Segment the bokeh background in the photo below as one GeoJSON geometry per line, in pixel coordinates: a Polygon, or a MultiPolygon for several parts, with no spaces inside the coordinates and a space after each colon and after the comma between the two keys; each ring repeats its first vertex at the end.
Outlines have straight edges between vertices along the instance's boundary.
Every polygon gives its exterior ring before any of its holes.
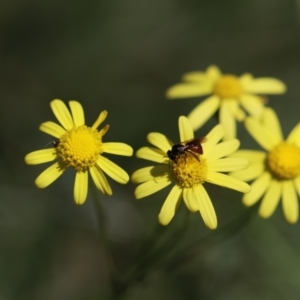
{"type": "MultiPolygon", "coordinates": [[[[300,102],[300,0],[217,0],[213,1],[197,0],[126,0],[120,1],[13,0],[0,2],[0,248],[0,300],[45,300],[79,300],[110,299],[110,289],[108,265],[102,241],[99,237],[99,226],[91,191],[85,205],[78,207],[73,203],[73,188],[74,174],[71,170],[48,188],[39,191],[34,185],[34,180],[46,166],[26,166],[23,157],[29,152],[46,147],[52,139],[38,130],[39,123],[55,119],[48,105],[52,99],[59,98],[65,101],[75,99],[81,102],[85,110],[87,124],[92,125],[101,110],[106,109],[109,113],[107,121],[111,126],[104,140],[126,142],[136,149],[147,144],[146,135],[152,131],[162,132],[176,142],[178,138],[177,120],[179,116],[188,114],[201,98],[171,101],[166,100],[164,92],[186,72],[205,69],[209,64],[217,64],[225,73],[240,74],[250,72],[257,76],[270,76],[282,79],[288,86],[287,95],[270,97],[268,104],[277,111],[285,136],[299,122],[300,102]]],[[[121,186],[110,180],[114,193],[111,198],[97,193],[105,210],[109,238],[116,263],[122,274],[131,268],[141,256],[153,253],[154,257],[145,274],[119,299],[222,299],[298,299],[300,290],[300,224],[290,225],[284,221],[280,206],[270,220],[262,220],[257,215],[257,206],[250,210],[242,206],[240,193],[207,185],[218,216],[219,226],[215,232],[206,229],[199,214],[187,214],[183,203],[169,226],[164,228],[157,225],[157,216],[168,190],[138,201],[133,198],[134,184],[121,186]],[[155,254],[163,244],[165,254],[155,254]]],[[[112,160],[119,164],[130,173],[150,163],[134,158],[110,156],[112,160]]],[[[238,132],[243,148],[259,148],[240,123],[238,132]]],[[[196,133],[203,137],[218,121],[214,117],[196,133]]]]}

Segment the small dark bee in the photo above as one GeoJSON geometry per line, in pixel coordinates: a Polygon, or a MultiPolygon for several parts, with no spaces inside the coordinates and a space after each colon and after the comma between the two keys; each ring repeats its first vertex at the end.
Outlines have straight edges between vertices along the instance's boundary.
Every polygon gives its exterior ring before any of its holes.
{"type": "Polygon", "coordinates": [[[54,140],[51,142],[53,147],[56,148],[57,148],[57,147],[59,144],[59,140],[54,140]]]}
{"type": "Polygon", "coordinates": [[[205,142],[207,138],[203,137],[205,138],[195,138],[176,144],[172,146],[172,149],[167,151],[167,156],[168,156],[170,160],[174,161],[176,163],[179,157],[184,154],[186,157],[187,153],[189,153],[193,155],[198,161],[200,161],[198,155],[196,154],[203,154],[203,149],[201,143],[205,142]]]}

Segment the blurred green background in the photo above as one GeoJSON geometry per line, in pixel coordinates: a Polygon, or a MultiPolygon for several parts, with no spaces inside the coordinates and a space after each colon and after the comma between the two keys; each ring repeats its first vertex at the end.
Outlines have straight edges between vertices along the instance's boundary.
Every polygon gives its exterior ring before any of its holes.
{"type": "MultiPolygon", "coordinates": [[[[104,140],[126,142],[136,149],[147,144],[145,135],[152,131],[162,132],[176,142],[178,138],[177,120],[179,116],[188,114],[201,98],[168,102],[164,94],[168,87],[180,81],[182,74],[196,70],[204,70],[209,64],[217,64],[223,72],[239,75],[247,71],[257,77],[270,76],[280,78],[288,85],[287,95],[269,97],[269,103],[279,115],[285,137],[299,120],[300,88],[300,0],[228,0],[172,0],[158,1],[125,0],[121,1],[13,0],[0,2],[0,133],[1,137],[0,160],[0,267],[0,299],[89,300],[109,298],[110,290],[107,262],[99,232],[91,191],[85,204],[80,207],[73,204],[74,174],[71,170],[48,188],[39,191],[34,185],[34,180],[46,166],[26,166],[23,157],[31,151],[44,148],[53,139],[37,129],[41,122],[55,120],[49,105],[52,99],[59,98],[65,101],[75,99],[81,102],[85,111],[87,124],[92,125],[101,110],[107,109],[109,113],[106,123],[112,125],[104,140]]],[[[169,226],[156,229],[157,217],[168,190],[138,201],[133,198],[134,184],[120,186],[109,179],[114,192],[112,198],[99,194],[107,216],[109,238],[117,265],[123,273],[137,261],[139,248],[149,240],[145,255],[158,247],[173,242],[167,250],[168,256],[165,260],[154,259],[146,275],[125,294],[122,299],[222,299],[298,299],[300,290],[299,224],[290,225],[285,222],[280,206],[270,220],[262,220],[257,215],[257,206],[250,210],[241,205],[241,193],[207,185],[220,223],[217,231],[212,232],[205,227],[199,214],[189,214],[187,232],[180,238],[181,228],[187,213],[183,203],[169,226]],[[198,241],[198,246],[187,256],[180,254],[181,249],[189,248],[198,241]],[[224,226],[232,224],[229,231],[224,226]]],[[[134,158],[119,157],[110,155],[111,159],[130,173],[151,163],[134,158]]],[[[239,123],[238,132],[243,148],[259,148],[239,123]]],[[[204,136],[217,122],[213,118],[198,131],[197,136],[204,136]]]]}

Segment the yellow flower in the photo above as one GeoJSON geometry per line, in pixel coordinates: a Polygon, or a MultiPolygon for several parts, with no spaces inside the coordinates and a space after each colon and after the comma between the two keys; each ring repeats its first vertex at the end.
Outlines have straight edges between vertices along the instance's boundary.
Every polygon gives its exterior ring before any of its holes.
{"type": "MultiPolygon", "coordinates": [[[[249,192],[251,186],[228,175],[219,173],[240,170],[248,166],[248,160],[241,158],[223,158],[236,151],[241,143],[236,139],[217,144],[225,134],[222,125],[217,125],[209,132],[205,138],[205,142],[202,143],[203,154],[187,151],[179,155],[171,156],[174,144],[164,135],[156,132],[148,134],[147,140],[156,147],[143,147],[137,151],[137,156],[141,158],[162,164],[163,165],[150,166],[137,170],[132,176],[133,182],[140,184],[135,191],[135,197],[138,199],[148,196],[173,183],[173,186],[163,205],[158,217],[161,224],[166,225],[172,220],[179,202],[183,198],[185,204],[191,212],[199,211],[205,223],[209,228],[214,229],[217,227],[217,219],[213,205],[203,185],[208,182],[236,190],[242,192],[249,192]],[[168,158],[168,154],[173,160],[168,158]]],[[[186,141],[194,138],[192,126],[186,117],[182,116],[179,119],[179,129],[180,141],[186,141]]]]}
{"type": "Polygon", "coordinates": [[[248,168],[242,171],[231,173],[231,175],[241,180],[249,181],[253,180],[251,192],[243,196],[243,203],[248,206],[254,205],[262,196],[262,202],[259,209],[259,215],[264,218],[270,217],[276,208],[281,198],[283,210],[286,219],[289,223],[293,223],[297,222],[299,212],[297,194],[300,196],[300,123],[297,124],[288,136],[284,141],[279,121],[274,111],[270,108],[266,108],[262,115],[261,121],[251,117],[248,117],[245,122],[246,127],[251,136],[267,151],[241,150],[232,156],[237,157],[247,157],[251,163],[248,168]]]}
{"type": "Polygon", "coordinates": [[[222,74],[218,67],[214,66],[209,66],[205,72],[194,72],[188,73],[183,76],[184,83],[177,84],[171,87],[167,91],[167,97],[171,99],[202,96],[212,94],[212,95],[196,106],[188,116],[194,130],[199,129],[219,108],[219,120],[225,130],[224,140],[232,139],[236,137],[236,125],[235,120],[239,121],[243,121],[245,117],[245,113],[241,106],[252,116],[259,117],[263,111],[264,105],[262,98],[255,94],[283,94],[286,90],[286,85],[281,81],[274,78],[259,78],[255,79],[252,75],[248,73],[244,74],[240,77],[228,74],[222,74]]]}
{"type": "Polygon", "coordinates": [[[26,155],[25,160],[26,163],[32,165],[44,163],[56,160],[59,160],[49,167],[40,174],[34,182],[40,188],[45,188],[57,179],[69,167],[74,168],[76,172],[74,190],[74,196],[76,204],[83,204],[86,200],[88,188],[88,169],[96,186],[103,194],[112,195],[112,190],[104,174],[105,173],[119,183],[124,184],[128,182],[129,176],[124,170],[108,159],[101,155],[107,153],[119,155],[130,156],[133,154],[133,150],[128,144],[111,142],[107,143],[102,142],[102,138],[109,129],[109,125],[104,126],[100,131],[96,128],[107,118],[107,111],[102,111],[94,124],[90,127],[85,125],[84,111],[80,103],[76,101],[69,101],[71,115],[65,104],[61,100],[55,99],[50,104],[54,114],[61,125],[50,121],[41,124],[39,129],[57,139],[53,141],[53,148],[44,149],[32,152],[26,155]]]}

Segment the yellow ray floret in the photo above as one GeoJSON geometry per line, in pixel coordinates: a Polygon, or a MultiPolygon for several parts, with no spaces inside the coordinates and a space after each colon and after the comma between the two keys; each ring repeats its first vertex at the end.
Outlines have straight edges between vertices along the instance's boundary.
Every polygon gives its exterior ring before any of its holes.
{"type": "Polygon", "coordinates": [[[41,173],[36,179],[35,184],[40,188],[45,188],[53,182],[69,168],[75,169],[76,173],[75,178],[74,193],[74,197],[76,204],[83,204],[86,200],[88,189],[88,172],[90,172],[92,178],[97,188],[104,194],[111,195],[112,191],[104,173],[119,183],[124,184],[128,182],[129,178],[128,174],[121,168],[102,155],[105,153],[127,156],[133,155],[133,150],[128,144],[111,142],[107,143],[103,142],[103,137],[109,129],[109,125],[105,125],[102,129],[98,130],[98,128],[107,116],[107,111],[102,111],[95,122],[92,127],[88,127],[85,123],[84,111],[80,103],[76,101],[69,101],[70,111],[62,100],[55,99],[50,104],[53,112],[60,124],[49,121],[40,125],[40,130],[52,136],[56,139],[53,143],[53,148],[40,150],[32,152],[26,155],[25,162],[32,165],[44,163],[56,160],[56,162],[41,173]]]}
{"type": "Polygon", "coordinates": [[[235,153],[233,157],[245,157],[249,159],[250,163],[249,167],[244,170],[231,173],[231,175],[241,180],[253,180],[251,192],[243,196],[243,203],[248,206],[255,204],[262,198],[262,201],[259,210],[260,217],[267,218],[273,214],[281,199],[283,211],[285,218],[289,223],[293,223],[297,222],[299,213],[298,200],[300,193],[300,123],[296,125],[285,141],[283,138],[280,123],[275,112],[271,108],[266,108],[260,121],[251,117],[247,118],[245,124],[248,131],[265,151],[241,150],[235,153]]]}
{"type": "Polygon", "coordinates": [[[283,82],[275,78],[266,77],[262,78],[254,78],[251,74],[247,73],[239,77],[231,74],[222,74],[220,70],[217,66],[212,65],[208,67],[205,72],[194,72],[188,73],[183,76],[183,83],[176,84],[170,87],[166,93],[167,98],[172,99],[179,99],[191,97],[208,96],[205,100],[195,107],[188,116],[194,130],[198,129],[219,109],[219,120],[225,129],[224,140],[231,139],[236,137],[236,121],[243,121],[246,116],[246,112],[257,119],[261,116],[264,106],[264,100],[263,96],[271,94],[281,94],[286,91],[286,87],[283,82]]]}
{"type": "MultiPolygon", "coordinates": [[[[220,172],[228,172],[240,170],[248,166],[248,160],[241,158],[226,158],[227,154],[231,154],[237,150],[239,146],[239,141],[235,139],[234,140],[218,143],[222,138],[224,134],[224,130],[221,125],[217,125],[210,131],[204,139],[197,139],[192,144],[195,149],[202,147],[200,153],[189,151],[183,152],[172,156],[172,150],[176,151],[178,145],[172,143],[167,137],[160,133],[155,132],[148,134],[147,139],[154,147],[143,147],[137,151],[137,157],[161,164],[152,166],[145,167],[134,172],[132,176],[132,181],[139,184],[135,190],[135,198],[140,199],[157,192],[170,185],[172,185],[170,192],[165,200],[158,217],[159,221],[162,225],[167,225],[173,218],[181,198],[190,212],[199,211],[206,226],[214,230],[217,226],[217,217],[210,198],[204,187],[205,182],[209,182],[245,193],[249,192],[250,188],[248,184],[242,181],[220,172]],[[196,145],[199,142],[203,141],[203,144],[196,145]]],[[[180,141],[188,140],[193,142],[194,136],[192,126],[186,117],[183,116],[179,118],[179,129],[180,141]]]]}

